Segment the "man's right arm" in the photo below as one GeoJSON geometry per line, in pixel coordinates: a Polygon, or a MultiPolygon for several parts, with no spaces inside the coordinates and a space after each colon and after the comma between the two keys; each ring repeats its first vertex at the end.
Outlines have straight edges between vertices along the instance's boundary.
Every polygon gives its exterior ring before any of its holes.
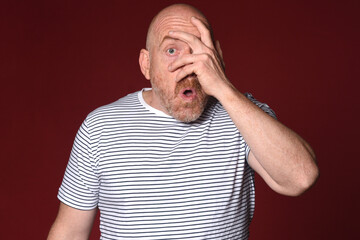
{"type": "Polygon", "coordinates": [[[92,226],[97,212],[97,208],[90,210],[79,210],[68,206],[62,203],[60,203],[59,211],[56,219],[49,233],[48,240],[82,240],[88,239],[91,232],[92,226]]]}

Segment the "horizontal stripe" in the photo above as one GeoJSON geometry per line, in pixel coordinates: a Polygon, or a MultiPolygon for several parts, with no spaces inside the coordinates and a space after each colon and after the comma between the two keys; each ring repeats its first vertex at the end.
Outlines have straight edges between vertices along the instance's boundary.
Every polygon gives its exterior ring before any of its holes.
{"type": "MultiPolygon", "coordinates": [[[[101,239],[135,239],[139,240],[182,239],[247,239],[249,224],[253,215],[255,199],[253,172],[246,161],[249,148],[221,104],[216,99],[210,99],[207,107],[199,119],[191,123],[182,123],[153,109],[142,98],[142,91],[128,95],[111,104],[99,108],[89,114],[79,129],[74,144],[62,184],[59,190],[58,197],[62,202],[74,208],[87,210],[99,207],[101,214],[100,221],[101,239]]],[[[249,93],[247,97],[269,114],[275,116],[268,106],[257,101],[249,93]]]]}

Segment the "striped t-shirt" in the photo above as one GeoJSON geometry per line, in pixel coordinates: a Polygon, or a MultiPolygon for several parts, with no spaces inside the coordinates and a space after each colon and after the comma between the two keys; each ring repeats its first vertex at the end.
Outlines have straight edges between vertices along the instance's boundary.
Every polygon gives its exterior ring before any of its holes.
{"type": "MultiPolygon", "coordinates": [[[[58,197],[63,203],[76,209],[89,210],[98,207],[100,211],[100,221],[101,239],[152,240],[189,239],[228,240],[248,239],[248,227],[253,215],[255,196],[253,171],[247,163],[246,158],[249,148],[221,104],[215,99],[211,98],[204,112],[197,121],[189,123],[180,122],[147,104],[140,91],[128,95],[111,104],[99,108],[89,114],[81,126],[77,134],[62,184],[59,190],[58,197]]],[[[274,115],[267,105],[258,102],[248,93],[247,97],[269,114],[274,115]]]]}

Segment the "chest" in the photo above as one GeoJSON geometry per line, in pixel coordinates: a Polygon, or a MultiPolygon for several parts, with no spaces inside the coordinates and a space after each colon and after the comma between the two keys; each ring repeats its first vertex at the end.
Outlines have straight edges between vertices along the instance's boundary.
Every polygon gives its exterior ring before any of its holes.
{"type": "Polygon", "coordinates": [[[205,193],[211,191],[223,191],[231,193],[236,182],[242,180],[237,176],[242,176],[245,166],[245,143],[235,128],[222,125],[224,124],[183,125],[151,124],[129,123],[115,125],[102,130],[94,147],[101,190],[113,194],[120,194],[137,198],[150,198],[154,195],[161,197],[171,191],[175,192],[183,197],[189,195],[193,196],[194,191],[205,193]]]}

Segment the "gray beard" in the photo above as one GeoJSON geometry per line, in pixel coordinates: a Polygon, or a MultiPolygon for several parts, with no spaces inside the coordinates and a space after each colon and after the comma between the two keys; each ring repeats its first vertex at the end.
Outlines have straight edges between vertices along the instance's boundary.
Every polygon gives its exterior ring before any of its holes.
{"type": "Polygon", "coordinates": [[[159,96],[161,105],[165,108],[170,115],[179,121],[187,123],[192,122],[196,120],[200,117],[204,110],[208,101],[208,97],[203,91],[200,84],[197,79],[185,79],[177,83],[173,96],[167,96],[167,92],[165,92],[162,88],[158,88],[155,83],[151,85],[156,95],[159,96]],[[197,97],[195,101],[189,102],[182,102],[177,99],[179,93],[181,89],[186,87],[190,87],[195,89],[197,93],[197,97]]]}

